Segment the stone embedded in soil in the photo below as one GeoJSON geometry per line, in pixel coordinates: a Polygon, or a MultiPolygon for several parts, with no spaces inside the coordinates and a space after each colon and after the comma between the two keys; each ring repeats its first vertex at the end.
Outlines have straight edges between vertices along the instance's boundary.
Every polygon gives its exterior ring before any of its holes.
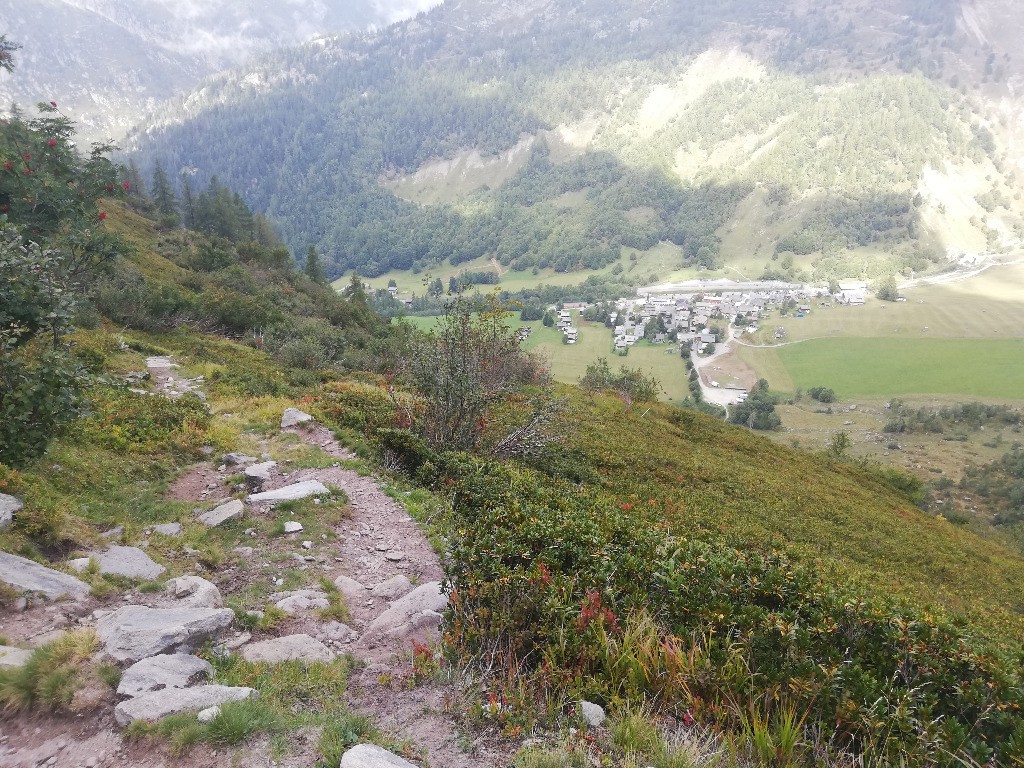
{"type": "Polygon", "coordinates": [[[345,575],[339,575],[334,581],[335,586],[346,600],[352,602],[362,602],[366,599],[368,592],[367,588],[359,582],[345,575]]]}
{"type": "Polygon", "coordinates": [[[329,662],[335,658],[335,654],[323,643],[306,634],[297,634],[249,644],[243,647],[241,651],[242,658],[249,662],[275,663],[296,660],[310,662],[329,662]]]}
{"type": "Polygon", "coordinates": [[[352,628],[343,623],[335,621],[330,621],[321,626],[318,633],[319,638],[325,640],[329,640],[333,642],[346,642],[355,638],[357,634],[352,628]]]}
{"type": "Polygon", "coordinates": [[[122,727],[138,720],[153,722],[172,714],[188,711],[201,710],[233,701],[241,701],[256,695],[256,690],[246,687],[232,687],[220,685],[204,685],[191,688],[169,688],[144,694],[120,703],[115,709],[115,719],[122,727]]]}
{"type": "Polygon", "coordinates": [[[403,575],[397,575],[373,587],[369,592],[376,597],[381,597],[392,600],[410,592],[413,588],[411,581],[403,575]]]}
{"type": "Polygon", "coordinates": [[[346,751],[343,755],[340,764],[340,768],[417,768],[414,764],[376,745],[368,744],[359,744],[346,751]]]}
{"type": "Polygon", "coordinates": [[[278,465],[276,461],[265,461],[245,468],[244,473],[247,481],[253,486],[258,488],[271,479],[272,472],[278,465]]]}
{"type": "Polygon", "coordinates": [[[248,501],[252,503],[267,503],[272,504],[283,501],[296,500],[318,495],[330,493],[329,489],[317,480],[307,480],[277,489],[248,496],[248,501]]]}
{"type": "Polygon", "coordinates": [[[312,597],[301,595],[295,595],[282,599],[274,604],[277,608],[289,614],[293,614],[305,611],[328,608],[330,605],[329,600],[325,597],[312,597]]]}
{"type": "Polygon", "coordinates": [[[390,561],[395,562],[400,562],[406,558],[406,553],[402,551],[390,551],[385,553],[385,558],[390,561]]]}
{"type": "Polygon", "coordinates": [[[7,529],[13,524],[14,515],[22,509],[24,505],[21,500],[11,495],[0,493],[0,531],[7,529]]]}
{"type": "Polygon", "coordinates": [[[167,581],[166,591],[170,593],[184,606],[190,607],[217,608],[223,607],[223,598],[218,588],[212,582],[197,576],[187,575],[167,581]]]}
{"type": "Polygon", "coordinates": [[[303,528],[302,524],[296,521],[288,521],[283,524],[283,529],[285,533],[294,533],[301,532],[303,528]]]}
{"type": "Polygon", "coordinates": [[[223,463],[228,466],[243,466],[255,463],[259,460],[255,457],[238,452],[233,452],[224,455],[223,459],[223,463]]]}
{"type": "Polygon", "coordinates": [[[173,523],[153,525],[153,532],[166,536],[173,537],[179,537],[182,533],[182,528],[181,523],[173,523]]]}
{"type": "Polygon", "coordinates": [[[0,668],[10,668],[21,667],[25,665],[31,657],[33,651],[4,645],[0,645],[0,668]]]}
{"type": "Polygon", "coordinates": [[[440,622],[441,614],[448,605],[448,598],[442,591],[442,583],[437,581],[424,584],[396,601],[370,624],[363,637],[372,639],[386,635],[393,637],[405,637],[413,634],[420,630],[436,627],[440,622]]]}
{"type": "Polygon", "coordinates": [[[124,527],[119,525],[112,528],[106,531],[101,534],[102,537],[108,539],[115,539],[119,538],[123,535],[125,531],[124,527]]]}
{"type": "Polygon", "coordinates": [[[108,550],[90,557],[69,561],[68,565],[79,571],[84,570],[92,559],[96,560],[101,574],[122,576],[127,578],[151,580],[156,579],[166,571],[165,567],[155,562],[144,551],[135,547],[111,546],[108,550]]]}
{"type": "Polygon", "coordinates": [[[135,661],[152,656],[175,651],[193,651],[207,640],[215,637],[233,622],[234,614],[231,609],[186,608],[159,609],[135,605],[128,605],[102,617],[97,623],[96,631],[106,653],[118,661],[135,661]]]}
{"type": "Polygon", "coordinates": [[[197,720],[202,723],[209,723],[216,719],[221,713],[221,708],[218,706],[212,706],[197,713],[197,720]]]}
{"type": "Polygon", "coordinates": [[[314,419],[311,415],[296,408],[287,408],[283,414],[281,422],[281,428],[284,429],[307,423],[314,419]]]}
{"type": "Polygon", "coordinates": [[[90,586],[76,577],[48,568],[25,558],[0,551],[0,581],[17,592],[40,593],[51,599],[66,595],[76,599],[86,596],[90,590],[90,586]]]}
{"type": "Polygon", "coordinates": [[[121,696],[136,697],[149,692],[169,688],[186,688],[204,678],[211,677],[214,667],[208,662],[190,654],[169,654],[155,656],[141,660],[124,671],[116,692],[121,696]]]}
{"type": "Polygon", "coordinates": [[[605,722],[606,716],[604,709],[600,705],[584,700],[578,702],[582,719],[591,727],[599,727],[605,722]]]}
{"type": "Polygon", "coordinates": [[[200,515],[198,521],[210,527],[215,527],[229,521],[242,519],[244,512],[244,506],[243,502],[237,499],[232,499],[200,515]]]}

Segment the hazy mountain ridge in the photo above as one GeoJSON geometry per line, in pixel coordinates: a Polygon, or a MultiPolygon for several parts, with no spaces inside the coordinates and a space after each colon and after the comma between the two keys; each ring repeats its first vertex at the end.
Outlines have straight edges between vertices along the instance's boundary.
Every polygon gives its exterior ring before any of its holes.
{"type": "Polygon", "coordinates": [[[863,274],[933,268],[947,257],[1019,246],[1024,228],[1014,192],[1017,69],[1011,56],[977,33],[982,15],[990,28],[1017,21],[1018,10],[1000,3],[834,2],[810,8],[778,3],[542,2],[506,3],[462,0],[376,34],[329,39],[269,57],[258,68],[220,75],[155,121],[161,126],[131,145],[204,177],[216,172],[272,216],[296,251],[313,241],[329,254],[337,271],[354,268],[369,274],[493,256],[514,269],[611,269],[627,247],[643,250],[662,240],[679,248],[680,265],[718,266],[730,257],[726,232],[749,229],[763,244],[754,269],[776,272],[775,257],[790,251],[787,277],[828,277],[841,251],[868,248],[863,274]],[[648,191],[624,209],[617,193],[594,205],[609,181],[578,176],[549,189],[587,196],[569,207],[542,196],[508,208],[498,189],[526,166],[521,152],[495,185],[481,172],[471,184],[436,169],[511,151],[525,139],[545,143],[557,170],[568,159],[596,152],[614,157],[616,177],[648,191]],[[700,202],[681,208],[675,192],[655,201],[643,179],[655,172],[690,196],[704,187],[770,187],[748,221],[735,220],[736,195],[724,195],[734,210],[712,213],[723,228],[711,233],[693,223],[700,202]],[[945,188],[924,181],[965,175],[980,179],[965,227],[949,220],[945,188]],[[620,221],[600,235],[588,224],[640,208],[655,211],[651,224],[620,221]],[[240,133],[275,160],[272,166],[216,142],[240,133]],[[525,227],[531,242],[519,254],[500,253],[500,243],[525,227]],[[430,180],[413,192],[409,180],[428,167],[430,180]]]}
{"type": "Polygon", "coordinates": [[[79,124],[86,138],[99,139],[121,136],[148,111],[217,71],[242,65],[257,54],[303,42],[317,35],[350,31],[388,23],[396,10],[380,2],[345,3],[338,0],[260,0],[242,5],[225,0],[27,0],[0,0],[0,18],[5,18],[4,33],[23,48],[17,53],[18,76],[0,81],[0,103],[30,107],[40,101],[56,100],[79,124]]]}

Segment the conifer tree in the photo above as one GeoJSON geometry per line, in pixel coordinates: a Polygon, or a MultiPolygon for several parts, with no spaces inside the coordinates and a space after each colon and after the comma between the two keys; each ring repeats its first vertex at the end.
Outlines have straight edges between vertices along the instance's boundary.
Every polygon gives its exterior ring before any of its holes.
{"type": "Polygon", "coordinates": [[[313,281],[319,283],[327,282],[320,257],[314,245],[309,245],[307,252],[304,267],[305,274],[313,281]]]}
{"type": "Polygon", "coordinates": [[[153,173],[153,199],[160,214],[171,226],[176,226],[180,222],[178,200],[174,190],[161,163],[157,161],[153,173]]]}

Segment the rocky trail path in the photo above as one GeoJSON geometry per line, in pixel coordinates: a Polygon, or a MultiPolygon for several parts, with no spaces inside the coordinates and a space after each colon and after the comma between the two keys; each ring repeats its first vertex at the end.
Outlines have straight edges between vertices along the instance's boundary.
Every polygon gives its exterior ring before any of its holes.
{"type": "MultiPolygon", "coordinates": [[[[223,765],[312,766],[316,764],[316,734],[297,734],[287,755],[273,757],[267,738],[236,748],[215,749],[200,745],[176,757],[161,742],[124,740],[122,727],[136,719],[153,720],[172,712],[201,710],[204,717],[218,717],[220,704],[256,695],[250,688],[222,686],[210,678],[213,668],[193,653],[209,641],[250,661],[329,661],[347,653],[359,661],[350,672],[345,698],[351,710],[367,715],[376,729],[407,745],[414,763],[369,747],[356,751],[348,764],[365,768],[406,765],[451,768],[507,765],[511,749],[461,733],[456,703],[461,690],[437,676],[413,680],[412,643],[434,647],[447,598],[442,589],[443,568],[425,533],[403,507],[373,477],[342,466],[354,458],[328,430],[300,411],[287,409],[279,435],[291,434],[328,457],[319,468],[289,469],[270,458],[271,438],[261,439],[262,457],[236,453],[191,467],[169,487],[170,497],[200,504],[187,524],[234,532],[236,559],[213,571],[191,564],[195,551],[183,545],[171,566],[185,575],[164,582],[162,592],[131,590],[103,600],[87,593],[88,586],[65,571],[42,568],[38,583],[23,580],[29,562],[0,552],[0,579],[26,595],[10,609],[0,608],[0,632],[13,647],[8,658],[0,645],[0,665],[24,663],[25,651],[59,637],[67,630],[94,629],[102,657],[114,660],[124,671],[117,693],[94,685],[73,715],[0,715],[0,766],[7,768],[192,768],[223,765]],[[244,630],[235,626],[235,612],[224,607],[226,599],[252,591],[253,579],[270,569],[280,576],[274,583],[302,584],[260,597],[285,615],[268,630],[244,630]],[[330,535],[308,540],[300,524],[275,507],[280,501],[306,498],[329,506],[338,495],[343,490],[348,505],[330,535]],[[344,598],[348,614],[344,621],[320,616],[332,602],[321,581],[328,578],[344,598]],[[245,477],[244,498],[227,484],[241,472],[245,477]],[[284,522],[284,535],[267,535],[268,526],[284,522]],[[74,599],[52,600],[63,592],[74,599]]],[[[141,581],[164,578],[167,569],[148,555],[149,542],[182,537],[182,524],[172,522],[147,528],[137,540],[125,541],[123,529],[108,532],[110,543],[87,557],[65,563],[68,571],[90,567],[141,581]]],[[[151,394],[174,397],[190,392],[201,394],[202,380],[180,377],[168,357],[148,360],[151,394]]]]}

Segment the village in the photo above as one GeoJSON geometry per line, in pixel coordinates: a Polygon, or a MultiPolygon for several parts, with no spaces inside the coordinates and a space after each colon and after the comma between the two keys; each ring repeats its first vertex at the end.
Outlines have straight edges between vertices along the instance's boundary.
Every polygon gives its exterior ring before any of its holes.
{"type": "MultiPolygon", "coordinates": [[[[715,345],[728,340],[721,337],[723,326],[712,321],[720,320],[736,328],[737,333],[755,333],[772,308],[785,308],[798,318],[813,311],[813,304],[864,305],[869,287],[863,280],[841,281],[833,294],[827,287],[819,287],[764,283],[762,288],[754,290],[691,290],[667,293],[644,290],[636,297],[621,299],[611,305],[590,305],[583,303],[567,303],[551,310],[557,312],[556,327],[562,331],[565,344],[577,342],[579,330],[573,324],[571,313],[574,309],[587,319],[600,320],[612,329],[614,351],[621,354],[641,340],[647,339],[654,344],[676,344],[690,347],[695,354],[714,352],[715,345]]],[[[786,335],[782,327],[776,329],[776,338],[780,340],[786,335]]]]}

